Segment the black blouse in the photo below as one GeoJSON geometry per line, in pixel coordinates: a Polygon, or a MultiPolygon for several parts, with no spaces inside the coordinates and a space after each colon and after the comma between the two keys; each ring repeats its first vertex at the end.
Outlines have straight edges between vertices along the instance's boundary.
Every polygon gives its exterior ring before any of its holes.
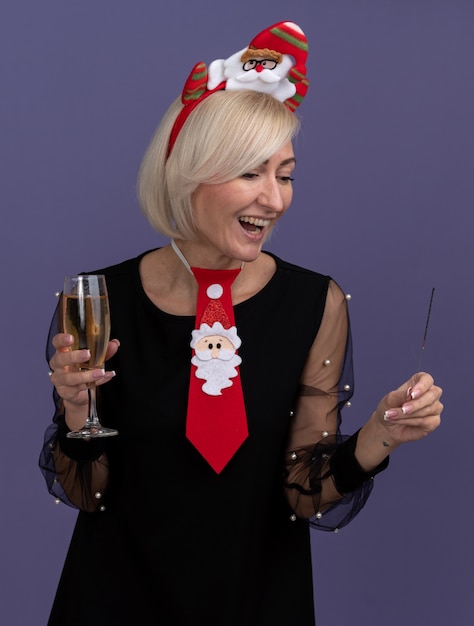
{"type": "MultiPolygon", "coordinates": [[[[369,475],[362,471],[353,455],[357,434],[348,439],[340,433],[341,410],[353,393],[350,335],[346,297],[331,278],[288,264],[274,256],[278,271],[257,295],[235,306],[236,327],[242,340],[240,369],[250,435],[219,476],[184,437],[194,317],[170,315],[158,309],[145,294],[138,274],[141,256],[99,272],[107,276],[113,334],[122,345],[107,367],[116,371],[118,376],[100,389],[100,421],[119,430],[119,437],[88,442],[66,439],[67,430],[59,399],[55,393],[56,413],[46,436],[40,463],[51,494],[80,510],[50,620],[50,626],[99,625],[256,626],[314,624],[309,526],[333,531],[348,523],[361,509],[372,490],[372,478],[386,463],[369,475]]],[[[50,338],[57,332],[57,320],[53,320],[50,338]]]]}

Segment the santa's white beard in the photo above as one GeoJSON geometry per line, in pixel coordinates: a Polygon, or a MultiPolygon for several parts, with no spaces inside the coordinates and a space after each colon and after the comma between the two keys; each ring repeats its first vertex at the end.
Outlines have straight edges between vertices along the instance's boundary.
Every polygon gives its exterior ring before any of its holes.
{"type": "Polygon", "coordinates": [[[233,385],[231,378],[236,377],[238,373],[235,368],[241,363],[241,358],[231,351],[221,351],[226,353],[227,361],[220,358],[209,359],[210,351],[206,350],[196,354],[192,359],[192,363],[197,367],[195,374],[197,378],[207,381],[202,385],[202,390],[209,395],[222,395],[222,390],[233,385]],[[200,356],[205,357],[205,359],[199,358],[200,356]]]}
{"type": "Polygon", "coordinates": [[[227,80],[226,89],[230,90],[249,89],[258,92],[269,94],[281,101],[291,98],[296,92],[296,87],[285,78],[281,79],[275,73],[270,70],[265,70],[259,73],[254,70],[251,70],[242,74],[235,78],[230,78],[227,80]],[[261,75],[265,73],[265,79],[261,75]],[[265,80],[271,77],[271,80],[265,80]]]}
{"type": "Polygon", "coordinates": [[[259,80],[265,83],[269,83],[271,84],[280,82],[282,78],[275,70],[271,70],[265,69],[259,72],[253,68],[252,70],[244,71],[229,78],[228,81],[246,82],[245,83],[257,81],[259,80]]]}

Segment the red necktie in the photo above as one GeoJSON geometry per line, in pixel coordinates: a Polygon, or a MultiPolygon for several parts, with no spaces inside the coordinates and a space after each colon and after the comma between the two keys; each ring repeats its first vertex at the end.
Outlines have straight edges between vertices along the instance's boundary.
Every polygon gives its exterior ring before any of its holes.
{"type": "Polygon", "coordinates": [[[219,474],[248,436],[247,422],[239,369],[241,358],[236,354],[241,342],[236,330],[231,295],[231,285],[241,270],[210,270],[198,268],[191,268],[198,283],[198,294],[195,329],[192,334],[191,346],[193,351],[187,413],[186,436],[218,474],[219,474]]]}

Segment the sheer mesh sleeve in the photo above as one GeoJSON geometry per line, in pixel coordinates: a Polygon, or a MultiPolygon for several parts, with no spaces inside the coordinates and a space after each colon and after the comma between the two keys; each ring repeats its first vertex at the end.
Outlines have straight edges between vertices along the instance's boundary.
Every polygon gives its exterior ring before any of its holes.
{"type": "Polygon", "coordinates": [[[341,434],[341,410],[353,395],[353,376],[351,339],[346,297],[337,284],[330,280],[323,318],[317,335],[308,356],[301,380],[300,389],[292,419],[285,465],[285,488],[289,502],[296,516],[307,518],[312,526],[322,530],[336,530],[348,524],[364,506],[373,486],[373,476],[386,467],[387,461],[370,473],[363,472],[354,455],[357,433],[350,438],[341,434]]]}
{"type": "MultiPolygon", "coordinates": [[[[54,387],[53,396],[55,411],[52,423],[45,432],[44,443],[40,456],[39,465],[46,481],[49,493],[57,499],[72,507],[91,512],[99,508],[108,483],[108,463],[103,441],[99,439],[84,441],[68,439],[66,435],[69,430],[65,422],[64,409],[61,399],[54,387]]],[[[52,344],[52,338],[60,329],[59,323],[60,317],[60,305],[58,305],[52,320],[49,332],[46,353],[48,363],[54,352],[52,344]]]]}

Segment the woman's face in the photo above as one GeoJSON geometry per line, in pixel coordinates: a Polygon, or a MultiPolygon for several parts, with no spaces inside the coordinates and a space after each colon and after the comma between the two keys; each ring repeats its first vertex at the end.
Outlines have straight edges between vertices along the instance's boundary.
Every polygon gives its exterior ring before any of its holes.
{"type": "Polygon", "coordinates": [[[220,268],[235,266],[235,262],[249,262],[255,260],[261,251],[264,242],[274,225],[287,210],[292,200],[292,175],[295,165],[295,160],[291,141],[277,152],[265,163],[235,179],[221,184],[201,184],[193,194],[193,211],[197,240],[196,244],[209,262],[220,268]]]}

